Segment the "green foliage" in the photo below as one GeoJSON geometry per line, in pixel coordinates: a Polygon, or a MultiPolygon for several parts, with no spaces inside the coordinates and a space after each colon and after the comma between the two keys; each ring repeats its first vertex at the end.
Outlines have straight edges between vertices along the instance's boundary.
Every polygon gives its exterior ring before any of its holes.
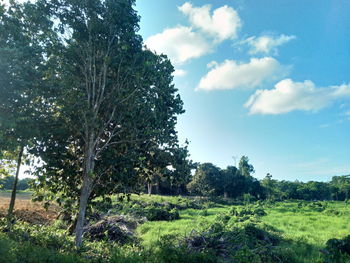
{"type": "Polygon", "coordinates": [[[2,234],[0,234],[0,263],[59,263],[84,263],[89,261],[82,258],[76,253],[73,252],[69,253],[61,253],[57,251],[39,246],[34,245],[29,242],[25,242],[19,243],[7,238],[2,234]]]}
{"type": "Polygon", "coordinates": [[[0,222],[0,231],[8,233],[8,237],[15,241],[22,242],[28,242],[34,245],[47,248],[66,251],[70,249],[74,245],[72,238],[68,236],[65,230],[59,229],[54,226],[49,226],[33,225],[23,222],[18,223],[11,226],[9,229],[5,220],[0,222]]]}
{"type": "Polygon", "coordinates": [[[204,163],[199,165],[191,181],[187,186],[189,192],[194,195],[208,196],[212,197],[217,196],[221,196],[235,198],[249,197],[249,202],[257,198],[264,198],[264,191],[258,180],[248,174],[247,171],[253,172],[252,168],[248,168],[251,166],[247,162],[247,157],[243,156],[242,158],[244,161],[241,167],[242,171],[233,166],[229,166],[223,170],[210,163],[204,163]]]}
{"type": "Polygon", "coordinates": [[[221,172],[219,168],[210,163],[204,163],[200,165],[199,165],[193,177],[191,182],[189,183],[187,187],[190,193],[198,195],[209,196],[214,195],[218,195],[219,187],[221,180],[221,172]]]}
{"type": "Polygon", "coordinates": [[[166,202],[161,203],[155,202],[149,202],[133,200],[134,201],[128,201],[116,204],[109,212],[120,213],[131,215],[139,217],[144,217],[150,221],[158,221],[163,220],[167,221],[179,219],[179,213],[176,205],[172,203],[166,202]]]}
{"type": "Polygon", "coordinates": [[[39,19],[43,24],[44,30],[37,30],[36,26],[26,28],[31,37],[29,43],[44,42],[40,50],[40,57],[45,58],[40,65],[39,75],[41,96],[37,108],[40,118],[37,126],[40,131],[35,146],[31,151],[43,160],[43,165],[36,170],[37,179],[34,189],[40,199],[55,201],[64,205],[65,209],[76,214],[79,206],[77,221],[77,239],[80,240],[86,205],[95,198],[118,192],[137,192],[144,183],[144,179],[138,171],[147,169],[151,175],[163,176],[168,165],[180,160],[179,167],[186,161],[186,151],[179,150],[177,135],[175,129],[178,114],[184,113],[183,103],[172,81],[174,68],[166,56],[157,55],[143,47],[142,38],[137,34],[139,17],[134,9],[135,0],[80,1],[70,0],[40,0],[31,5],[31,14],[39,19]],[[180,157],[174,158],[178,150],[180,157]]]}
{"type": "MultiPolygon", "coordinates": [[[[234,262],[291,262],[286,259],[280,261],[279,252],[275,247],[279,244],[281,238],[271,231],[268,227],[258,223],[253,220],[231,223],[231,213],[219,216],[215,221],[206,228],[200,232],[194,231],[183,241],[186,245],[189,251],[203,251],[215,254],[220,258],[229,258],[234,262]]],[[[238,214],[235,216],[241,218],[245,217],[246,213],[252,214],[252,211],[242,210],[242,215],[238,214]]]]}
{"type": "Polygon", "coordinates": [[[265,210],[261,207],[257,205],[258,206],[250,206],[234,207],[230,210],[229,214],[235,216],[239,217],[248,215],[253,216],[262,216],[266,215],[266,214],[265,210]]]}
{"type": "Polygon", "coordinates": [[[255,172],[253,165],[249,164],[249,158],[246,156],[242,156],[239,163],[239,169],[240,173],[244,176],[249,176],[255,172]]]}
{"type": "MultiPolygon", "coordinates": [[[[2,179],[0,177],[0,189],[6,190],[10,190],[13,188],[13,184],[15,179],[14,176],[9,176],[2,179]]],[[[34,179],[29,178],[25,178],[23,179],[19,179],[17,186],[17,190],[21,191],[26,190],[28,190],[30,187],[30,182],[34,179]]]]}
{"type": "Polygon", "coordinates": [[[290,199],[309,200],[307,201],[318,200],[346,200],[349,195],[350,197],[350,181],[349,176],[334,176],[330,182],[319,182],[311,181],[306,183],[297,181],[293,182],[285,181],[280,181],[273,179],[271,174],[267,174],[267,175],[262,181],[261,179],[261,184],[265,191],[266,197],[270,200],[278,200],[280,201],[290,199]]]}
{"type": "Polygon", "coordinates": [[[350,235],[348,236],[347,236],[342,239],[332,239],[328,240],[326,244],[326,248],[323,251],[323,252],[325,256],[325,262],[330,263],[342,263],[349,262],[350,260],[350,235]]]}
{"type": "MultiPolygon", "coordinates": [[[[113,198],[111,214],[117,204],[134,206],[179,208],[180,219],[168,221],[148,221],[137,226],[137,240],[131,240],[128,244],[123,246],[103,236],[100,240],[89,241],[77,252],[74,247],[73,237],[67,234],[60,221],[51,226],[35,226],[19,222],[15,223],[12,229],[7,229],[4,223],[0,228],[0,262],[23,262],[23,258],[28,258],[28,262],[80,262],[84,263],[131,262],[147,262],[151,263],[162,262],[272,262],[304,263],[315,262],[332,262],[339,263],[348,262],[350,256],[346,255],[349,244],[349,232],[348,221],[349,209],[348,204],[341,202],[274,202],[259,202],[247,205],[225,205],[204,199],[199,205],[201,209],[185,208],[202,199],[177,197],[155,196],[140,196],[132,195],[130,203],[126,201],[116,203],[113,198]],[[339,216],[334,216],[333,211],[339,212],[339,216]],[[326,207],[322,212],[319,207],[326,207]],[[153,242],[146,242],[149,238],[153,242]]],[[[103,224],[100,233],[107,234],[110,228],[103,224]]],[[[131,222],[125,219],[123,223],[131,222]]],[[[113,218],[113,216],[108,216],[104,218],[113,218]]]]}

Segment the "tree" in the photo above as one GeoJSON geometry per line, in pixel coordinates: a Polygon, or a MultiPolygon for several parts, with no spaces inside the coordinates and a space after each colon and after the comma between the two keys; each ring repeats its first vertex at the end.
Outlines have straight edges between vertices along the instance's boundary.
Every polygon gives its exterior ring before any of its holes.
{"type": "Polygon", "coordinates": [[[261,184],[263,188],[264,187],[267,199],[272,200],[280,199],[279,198],[279,191],[277,183],[278,183],[277,180],[272,179],[272,175],[269,173],[261,180],[261,184]]]}
{"type": "Polygon", "coordinates": [[[253,165],[249,164],[249,158],[246,156],[242,156],[239,163],[239,169],[240,171],[243,176],[249,176],[255,172],[253,165]]]}
{"type": "Polygon", "coordinates": [[[141,159],[141,164],[139,168],[137,168],[141,177],[144,178],[144,182],[146,182],[147,192],[150,196],[152,194],[152,190],[154,185],[155,185],[159,188],[159,186],[161,179],[165,177],[169,173],[167,168],[170,164],[170,160],[171,156],[169,151],[165,149],[161,149],[155,144],[153,148],[144,149],[141,159]]]}
{"type": "Polygon", "coordinates": [[[223,194],[225,198],[230,197],[237,197],[241,195],[243,190],[244,190],[244,183],[245,181],[243,176],[241,175],[239,170],[234,166],[229,166],[224,170],[222,172],[222,181],[221,185],[223,194]]]}
{"type": "Polygon", "coordinates": [[[41,37],[42,34],[50,24],[45,18],[45,16],[36,16],[36,10],[41,6],[35,6],[28,3],[22,5],[12,2],[10,6],[7,10],[4,6],[0,6],[0,112],[0,153],[5,151],[12,153],[13,160],[16,160],[16,170],[8,213],[8,218],[11,219],[15,203],[17,186],[19,173],[23,158],[24,149],[28,147],[33,141],[37,134],[36,123],[38,115],[38,101],[40,101],[40,88],[43,77],[43,41],[41,37]]]}
{"type": "Polygon", "coordinates": [[[333,176],[331,181],[330,183],[333,188],[333,194],[335,199],[338,200],[346,200],[350,198],[350,175],[344,175],[342,176],[333,176]]]}
{"type": "Polygon", "coordinates": [[[172,147],[177,141],[175,129],[176,115],[183,112],[181,100],[172,82],[173,67],[165,56],[159,56],[142,48],[142,38],[136,34],[139,18],[133,8],[134,0],[79,1],[69,0],[52,0],[50,1],[38,1],[36,5],[44,5],[55,23],[51,34],[57,33],[58,37],[51,45],[46,63],[48,69],[45,77],[50,86],[47,99],[52,102],[48,121],[55,126],[54,130],[44,133],[36,152],[44,158],[46,165],[41,171],[48,170],[47,174],[39,179],[50,189],[58,187],[63,191],[71,189],[73,194],[79,193],[79,206],[76,224],[76,246],[81,247],[83,229],[87,206],[93,195],[103,195],[114,187],[95,188],[115,177],[135,174],[132,167],[136,163],[140,163],[137,157],[142,148],[148,148],[150,143],[164,147],[172,147]],[[111,163],[111,157],[121,161],[123,153],[132,158],[120,167],[111,163]],[[55,176],[59,178],[66,177],[62,182],[68,182],[63,186],[58,186],[55,176]],[[52,158],[62,157],[62,153],[67,154],[60,161],[52,158]],[[64,170],[57,169],[63,167],[63,160],[68,165],[64,170]],[[49,157],[48,152],[52,153],[49,157]]]}
{"type": "Polygon", "coordinates": [[[188,142],[186,139],[184,146],[176,146],[171,149],[171,168],[169,174],[168,180],[170,183],[170,187],[172,188],[176,188],[175,194],[180,194],[186,190],[186,186],[191,180],[191,171],[197,168],[197,163],[195,163],[189,159],[188,142]]]}
{"type": "Polygon", "coordinates": [[[199,165],[193,177],[191,182],[187,186],[189,192],[193,194],[205,196],[212,196],[219,195],[222,179],[222,173],[220,169],[211,163],[204,163],[199,165]]]}

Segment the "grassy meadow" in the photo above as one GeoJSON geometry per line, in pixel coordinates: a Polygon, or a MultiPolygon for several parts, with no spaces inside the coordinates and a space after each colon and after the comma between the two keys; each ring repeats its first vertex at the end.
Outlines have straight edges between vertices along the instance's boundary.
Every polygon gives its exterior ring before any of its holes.
{"type": "MultiPolygon", "coordinates": [[[[298,262],[322,262],[322,256],[320,251],[325,245],[328,240],[334,238],[343,238],[350,234],[350,204],[343,202],[325,202],[327,206],[326,210],[298,207],[299,201],[292,202],[278,202],[272,205],[266,205],[266,211],[267,215],[261,217],[261,221],[272,227],[283,237],[288,241],[283,245],[296,252],[295,255],[298,262]],[[335,215],[333,211],[337,211],[335,215]]],[[[138,228],[138,233],[142,240],[144,245],[154,244],[163,235],[171,235],[186,236],[194,229],[199,229],[204,225],[213,222],[218,214],[224,213],[232,207],[231,205],[219,205],[218,203],[216,207],[208,208],[203,210],[187,209],[180,212],[180,219],[173,221],[147,222],[138,228]]],[[[305,200],[303,203],[308,204],[305,200]]]]}
{"type": "MultiPolygon", "coordinates": [[[[173,207],[177,207],[178,217],[172,220],[145,220],[134,229],[135,242],[121,245],[105,240],[88,241],[85,245],[85,256],[69,248],[74,238],[66,233],[66,228],[60,220],[55,219],[53,210],[48,210],[47,220],[41,229],[31,230],[38,222],[31,222],[31,217],[20,211],[24,209],[28,213],[38,213],[45,218],[43,210],[38,210],[39,204],[30,202],[30,193],[19,193],[16,209],[18,217],[17,224],[21,224],[21,215],[23,220],[29,222],[24,226],[17,227],[16,233],[30,232],[39,235],[40,231],[49,231],[56,242],[66,244],[66,249],[58,249],[57,247],[48,245],[46,252],[39,252],[43,255],[48,254],[50,258],[53,253],[60,258],[58,262],[186,262],[186,251],[175,252],[163,247],[164,242],[176,243],[180,240],[185,240],[197,233],[207,233],[210,228],[217,223],[218,219],[228,215],[236,220],[226,219],[227,224],[245,226],[252,223],[269,231],[280,238],[280,242],[272,249],[277,249],[278,257],[272,257],[282,261],[260,258],[255,258],[245,252],[235,256],[231,261],[227,258],[216,257],[212,259],[206,255],[195,257],[187,262],[205,262],[203,258],[209,259],[207,262],[349,262],[349,257],[331,260],[325,259],[324,250],[329,239],[335,238],[340,239],[350,234],[350,204],[343,202],[328,201],[316,202],[296,201],[274,202],[262,202],[247,204],[236,202],[232,200],[213,200],[201,198],[189,198],[151,195],[131,195],[131,201],[122,201],[125,207],[121,208],[117,197],[112,197],[112,204],[108,211],[100,212],[107,213],[107,217],[116,214],[129,214],[142,204],[147,204],[146,211],[160,204],[173,207]],[[243,211],[248,207],[262,208],[265,213],[260,216],[252,216],[244,217],[233,216],[232,211],[243,211]],[[101,253],[102,249],[108,257],[96,260],[96,255],[101,253]],[[179,253],[185,257],[168,258],[169,253],[179,253]]],[[[28,246],[34,249],[46,249],[45,244],[53,241],[38,242],[36,238],[24,240],[5,233],[0,233],[0,240],[14,243],[15,247],[28,246]]],[[[4,211],[8,197],[8,193],[1,192],[0,197],[0,211],[4,211]]],[[[198,254],[211,253],[208,243],[208,250],[201,250],[198,254]]],[[[7,262],[36,262],[30,261],[13,260],[7,262]]],[[[38,262],[56,262],[43,260],[38,262]]],[[[172,249],[178,249],[177,244],[172,249]]]]}

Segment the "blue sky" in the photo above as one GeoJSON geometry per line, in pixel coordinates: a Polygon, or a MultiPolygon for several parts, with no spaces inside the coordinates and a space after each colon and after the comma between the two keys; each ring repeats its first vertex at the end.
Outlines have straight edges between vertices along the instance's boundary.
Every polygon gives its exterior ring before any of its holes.
{"type": "Polygon", "coordinates": [[[350,0],[321,1],[269,0],[261,1],[251,0],[193,1],[189,2],[183,1],[137,0],[136,9],[141,17],[140,32],[148,48],[168,55],[176,69],[174,82],[182,97],[186,113],[180,116],[177,126],[179,137],[182,142],[187,138],[190,142],[189,148],[192,160],[200,162],[211,162],[223,168],[235,164],[235,159],[246,154],[256,169],[255,177],[262,178],[269,172],[274,178],[288,180],[329,180],[332,175],[350,174],[350,143],[349,138],[350,122],[350,0]]]}

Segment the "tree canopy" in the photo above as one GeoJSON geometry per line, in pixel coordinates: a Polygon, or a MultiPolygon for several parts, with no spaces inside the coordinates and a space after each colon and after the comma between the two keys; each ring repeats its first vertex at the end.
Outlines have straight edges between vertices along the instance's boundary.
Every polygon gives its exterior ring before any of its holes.
{"type": "MultiPolygon", "coordinates": [[[[15,122],[4,121],[0,123],[13,127],[22,119],[18,114],[21,105],[29,105],[35,100],[36,104],[32,107],[23,106],[23,117],[32,116],[31,111],[36,111],[39,118],[35,124],[39,131],[34,137],[35,146],[30,151],[42,159],[43,165],[37,169],[38,180],[36,186],[42,194],[44,189],[51,191],[54,195],[70,199],[77,203],[79,210],[76,222],[76,245],[81,246],[86,207],[93,197],[109,194],[118,188],[118,182],[125,187],[137,184],[138,178],[135,170],[141,163],[142,158],[156,148],[163,152],[178,145],[175,125],[177,120],[176,115],[183,113],[182,102],[172,82],[173,67],[165,56],[155,54],[143,47],[142,38],[137,34],[139,18],[133,7],[134,0],[93,0],[85,1],[63,0],[39,0],[33,4],[27,3],[23,5],[14,4],[7,10],[1,9],[2,18],[1,23],[7,23],[13,28],[1,27],[5,32],[1,32],[4,46],[1,50],[6,60],[0,67],[7,68],[6,75],[1,77],[6,87],[12,84],[11,88],[1,90],[1,98],[12,101],[0,104],[0,111],[8,111],[0,116],[11,117],[15,122]],[[17,37],[16,33],[20,34],[17,41],[11,41],[17,37]],[[15,7],[21,12],[13,12],[15,7]],[[21,19],[16,17],[20,13],[21,19]]],[[[23,138],[22,134],[17,134],[17,138],[23,138]]]]}

